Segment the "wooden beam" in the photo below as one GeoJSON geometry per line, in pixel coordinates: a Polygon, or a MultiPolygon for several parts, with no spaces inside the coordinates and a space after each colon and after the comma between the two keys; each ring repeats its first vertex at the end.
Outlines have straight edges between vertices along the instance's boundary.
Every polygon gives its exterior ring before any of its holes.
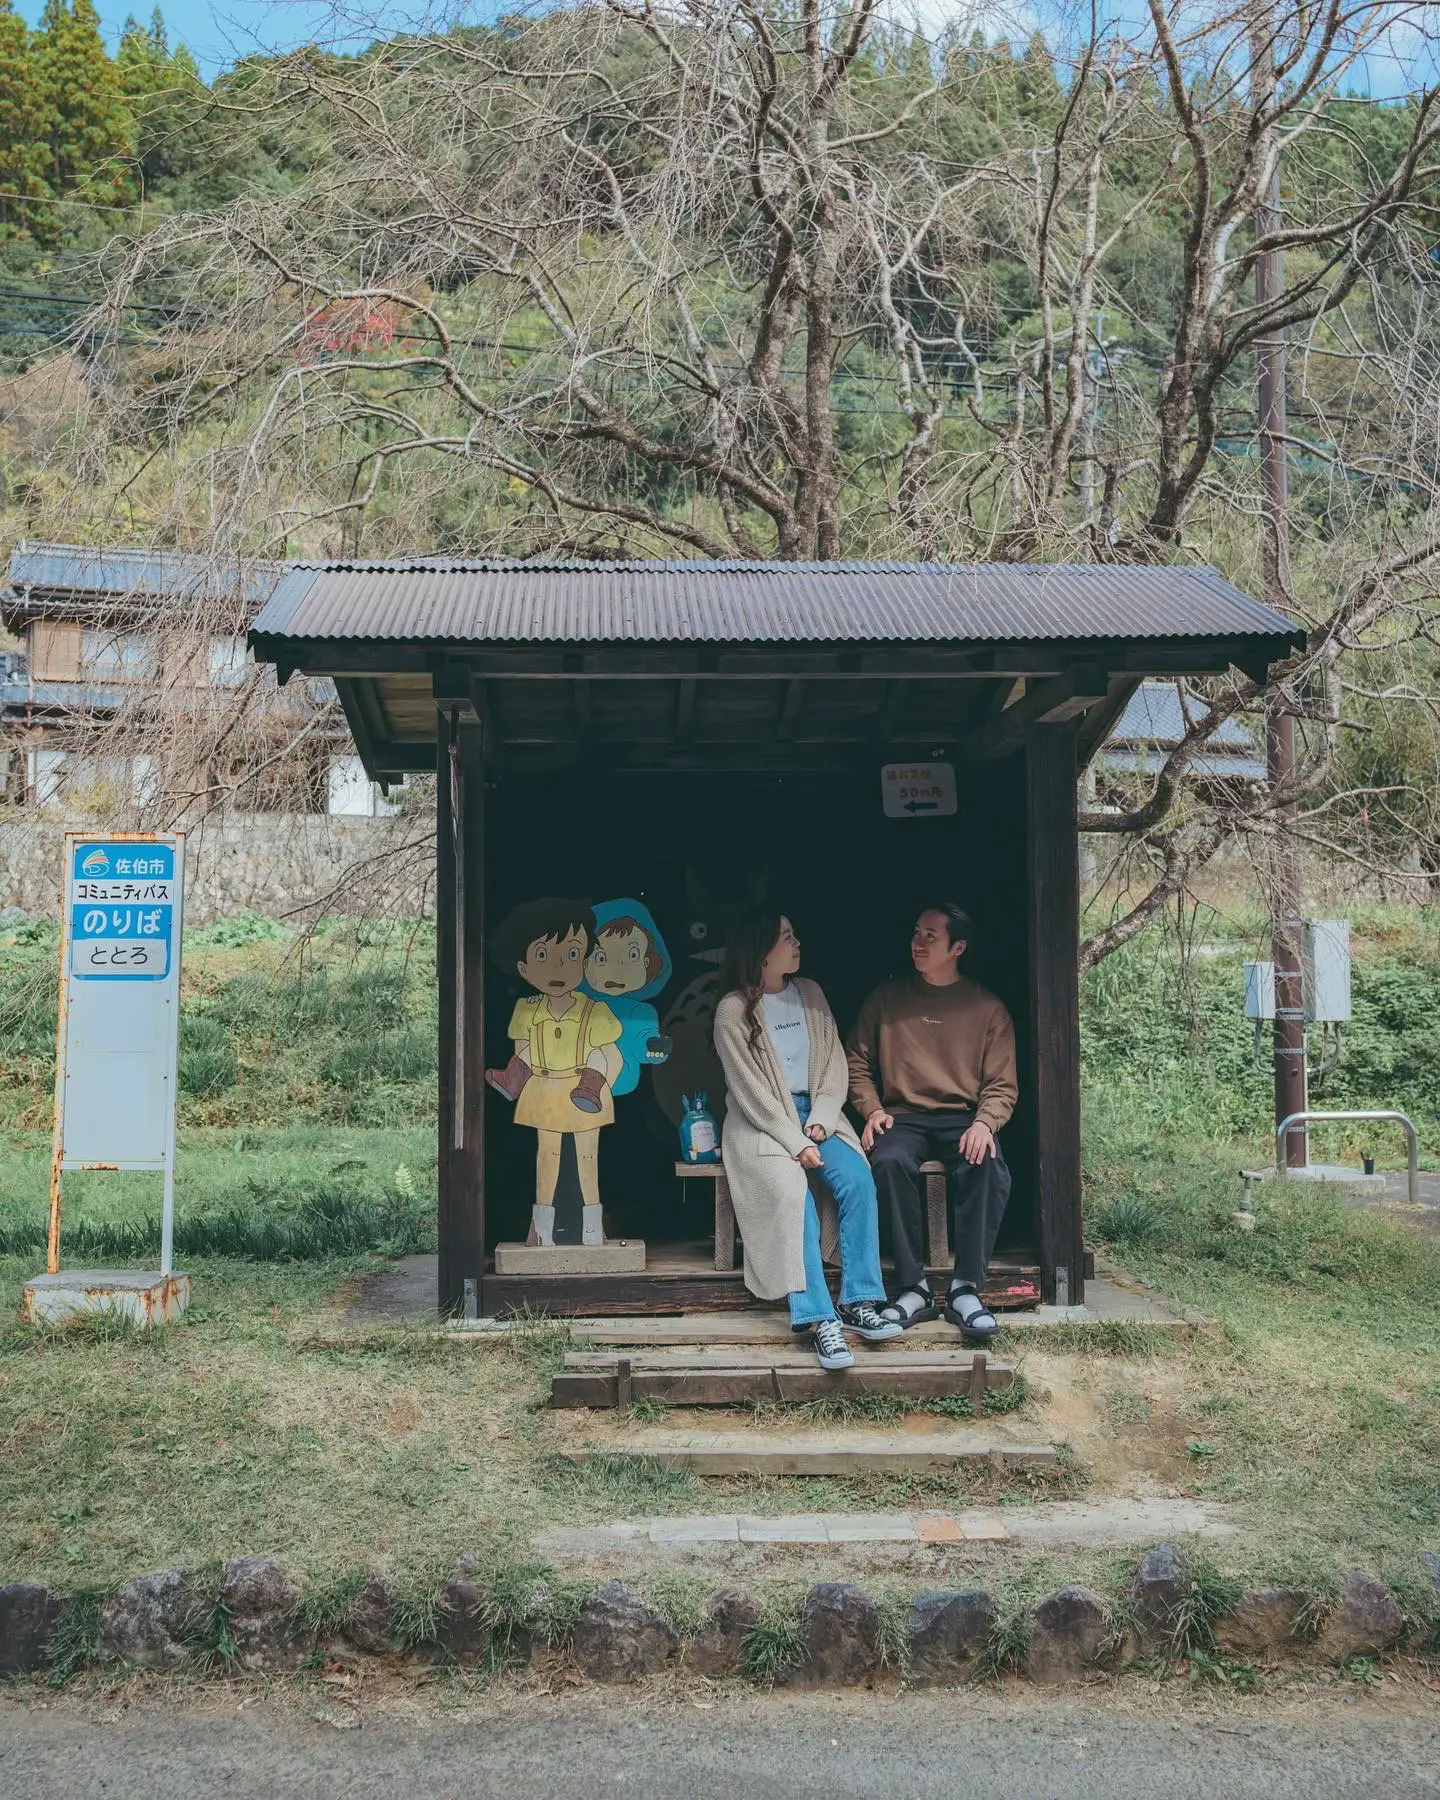
{"type": "MultiPolygon", "coordinates": [[[[876,757],[887,749],[870,740],[813,744],[802,741],[783,743],[769,738],[758,743],[694,744],[685,749],[662,740],[589,746],[585,753],[587,764],[606,751],[604,766],[611,774],[636,776],[650,773],[781,774],[830,774],[848,768],[864,772],[873,770],[876,757]]],[[[506,747],[507,773],[556,774],[574,767],[581,753],[575,743],[537,743],[509,738],[506,747]]],[[[895,743],[896,755],[914,757],[922,743],[927,754],[938,742],[933,733],[907,744],[895,743]]]]}
{"type": "Polygon", "coordinates": [[[462,1307],[466,1279],[475,1281],[477,1300],[484,1268],[484,947],[484,758],[481,726],[461,724],[458,706],[442,714],[437,765],[437,978],[439,994],[439,1118],[438,1179],[439,1308],[448,1314],[462,1307]]]}
{"type": "Polygon", "coordinates": [[[1091,709],[1085,716],[1078,729],[1077,742],[1077,758],[1080,768],[1084,769],[1110,737],[1126,706],[1140,684],[1137,678],[1129,676],[1111,678],[1106,699],[1091,709]]]}
{"type": "MultiPolygon", "coordinates": [[[[500,1318],[527,1311],[557,1317],[603,1317],[758,1309],[763,1319],[765,1303],[756,1301],[744,1286],[743,1271],[720,1272],[697,1265],[691,1273],[616,1275],[485,1275],[482,1292],[482,1311],[486,1317],[500,1318]]],[[[988,1306],[998,1308],[1034,1305],[1034,1290],[1017,1302],[1015,1288],[1039,1281],[1039,1266],[996,1258],[981,1293],[988,1306]]],[[[839,1271],[827,1271],[827,1278],[838,1291],[839,1271]]]]}
{"type": "Polygon", "coordinates": [[[1076,732],[1073,722],[1033,724],[1025,744],[1028,936],[1033,1038],[1030,1077],[1034,1105],[1037,1202],[1042,1276],[1046,1301],[1055,1302],[1058,1272],[1063,1270],[1066,1296],[1072,1305],[1084,1299],[1084,1252],[1081,1205],[1079,994],[1078,973],[1079,923],[1076,732]]]}
{"type": "Polygon", "coordinates": [[[822,679],[913,677],[926,679],[1020,677],[1038,680],[1064,672],[1078,658],[1131,674],[1218,674],[1233,666],[1252,672],[1286,656],[1304,637],[1297,633],[1258,636],[996,642],[983,645],[936,642],[872,645],[857,652],[826,643],[770,648],[612,644],[552,648],[532,645],[499,646],[452,639],[429,643],[342,639],[304,639],[252,631],[247,639],[258,661],[274,663],[279,670],[336,677],[393,673],[436,673],[461,662],[483,672],[551,680],[566,673],[564,657],[579,657],[588,678],[672,679],[686,674],[718,678],[801,675],[822,679]]]}
{"type": "MultiPolygon", "coordinates": [[[[379,749],[386,744],[383,720],[375,694],[373,681],[350,681],[336,682],[336,690],[357,751],[371,780],[382,780],[379,749]]],[[[427,754],[424,766],[429,767],[433,761],[433,755],[427,754]]]]}
{"type": "Polygon", "coordinates": [[[1014,754],[1024,746],[1028,729],[1037,724],[1061,723],[1073,719],[1107,697],[1109,682],[1108,670],[1098,665],[1083,662],[1046,681],[1028,684],[1026,694],[963,740],[962,759],[974,763],[1014,754]]]}
{"type": "Polygon", "coordinates": [[[677,746],[683,747],[689,743],[693,733],[696,707],[697,683],[693,677],[682,677],[678,684],[674,740],[677,746]]]}
{"type": "Polygon", "coordinates": [[[436,765],[436,957],[438,1008],[437,1178],[438,1308],[442,1315],[454,1309],[463,1298],[463,1278],[459,1274],[460,1259],[454,1254],[455,1221],[462,1204],[454,1189],[455,1166],[453,1151],[460,1124],[457,1096],[459,1049],[457,975],[459,958],[458,929],[458,831],[452,749],[458,750],[457,708],[439,713],[436,765]]]}
{"type": "Polygon", "coordinates": [[[388,740],[379,745],[376,751],[376,779],[383,780],[386,775],[402,775],[410,773],[431,773],[436,765],[436,745],[432,742],[388,740]]]}
{"type": "Polygon", "coordinates": [[[775,736],[781,740],[791,739],[795,733],[795,728],[805,696],[805,683],[797,678],[792,678],[787,685],[775,729],[775,736]]]}

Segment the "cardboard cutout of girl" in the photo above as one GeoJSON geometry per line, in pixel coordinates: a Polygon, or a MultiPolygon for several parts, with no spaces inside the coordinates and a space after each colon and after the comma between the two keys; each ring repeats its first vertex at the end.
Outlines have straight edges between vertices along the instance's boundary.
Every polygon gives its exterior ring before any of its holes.
{"type": "Polygon", "coordinates": [[[514,1051],[505,1070],[486,1070],[486,1082],[515,1103],[515,1122],[537,1131],[537,1179],[529,1242],[550,1246],[554,1244],[555,1197],[565,1136],[573,1138],[583,1206],[582,1243],[603,1245],[604,1237],[598,1183],[598,1130],[614,1121],[613,1083],[621,1072],[621,1022],[606,1002],[579,991],[596,938],[596,918],[588,903],[549,896],[517,905],[491,937],[491,957],[507,973],[515,969],[534,993],[517,1001],[508,1028],[514,1051]]]}
{"type": "Polygon", "coordinates": [[[610,1086],[616,1098],[636,1090],[643,1069],[664,1063],[670,1052],[670,1040],[661,1033],[658,1011],[650,1001],[669,981],[673,969],[669,953],[648,906],[633,898],[621,898],[598,904],[594,909],[596,932],[580,991],[605,1003],[621,1022],[622,1032],[616,1046],[622,1059],[622,1069],[610,1086]]]}

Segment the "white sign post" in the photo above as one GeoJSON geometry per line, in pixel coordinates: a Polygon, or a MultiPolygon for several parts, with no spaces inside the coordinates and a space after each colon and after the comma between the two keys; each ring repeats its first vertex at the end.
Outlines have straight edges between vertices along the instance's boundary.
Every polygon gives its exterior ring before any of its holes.
{"type": "Polygon", "coordinates": [[[67,834],[47,1275],[26,1287],[27,1309],[33,1317],[55,1318],[80,1310],[121,1310],[148,1324],[181,1310],[189,1293],[186,1277],[173,1278],[174,1161],[184,860],[184,835],[67,834]],[[88,1271],[68,1278],[60,1272],[62,1179],[69,1171],[152,1170],[164,1176],[159,1275],[88,1271]],[[76,1304],[70,1291],[82,1274],[85,1304],[76,1304]]]}

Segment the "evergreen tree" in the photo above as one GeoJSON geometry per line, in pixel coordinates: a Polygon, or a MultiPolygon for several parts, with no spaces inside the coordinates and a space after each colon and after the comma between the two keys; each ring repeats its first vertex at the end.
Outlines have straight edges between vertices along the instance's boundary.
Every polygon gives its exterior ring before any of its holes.
{"type": "Polygon", "coordinates": [[[124,205],[133,198],[133,126],[116,65],[105,52],[93,0],[47,0],[36,42],[40,88],[51,113],[48,180],[57,194],[80,190],[86,199],[105,205],[124,205]]]}
{"type": "Polygon", "coordinates": [[[131,16],[126,20],[116,61],[123,95],[134,119],[135,152],[146,189],[186,172],[193,164],[200,146],[199,128],[208,94],[192,56],[183,44],[171,50],[163,15],[157,6],[146,29],[131,16]]]}
{"type": "Polygon", "coordinates": [[[7,0],[0,0],[0,191],[0,243],[25,234],[45,243],[52,240],[56,229],[54,210],[44,205],[50,191],[46,178],[52,123],[38,75],[36,54],[29,30],[7,0]]]}

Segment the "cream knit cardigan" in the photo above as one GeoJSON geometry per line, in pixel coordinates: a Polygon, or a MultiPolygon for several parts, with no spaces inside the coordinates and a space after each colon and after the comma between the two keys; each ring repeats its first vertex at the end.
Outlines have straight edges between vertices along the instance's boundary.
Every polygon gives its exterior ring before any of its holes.
{"type": "MultiPolygon", "coordinates": [[[[721,999],[715,1012],[714,1043],[725,1074],[727,1091],[722,1157],[745,1250],[744,1277],[747,1288],[760,1299],[777,1299],[806,1287],[802,1236],[807,1177],[796,1157],[811,1141],[803,1130],[767,1031],[762,1030],[758,1054],[750,1046],[742,994],[730,992],[721,999]]],[[[838,1136],[863,1156],[857,1136],[842,1111],[848,1087],[848,1068],[832,1013],[819,986],[808,978],[794,977],[793,984],[802,999],[809,1036],[810,1122],[824,1126],[828,1136],[838,1136]]],[[[834,1241],[834,1202],[823,1190],[822,1237],[834,1241]]]]}

